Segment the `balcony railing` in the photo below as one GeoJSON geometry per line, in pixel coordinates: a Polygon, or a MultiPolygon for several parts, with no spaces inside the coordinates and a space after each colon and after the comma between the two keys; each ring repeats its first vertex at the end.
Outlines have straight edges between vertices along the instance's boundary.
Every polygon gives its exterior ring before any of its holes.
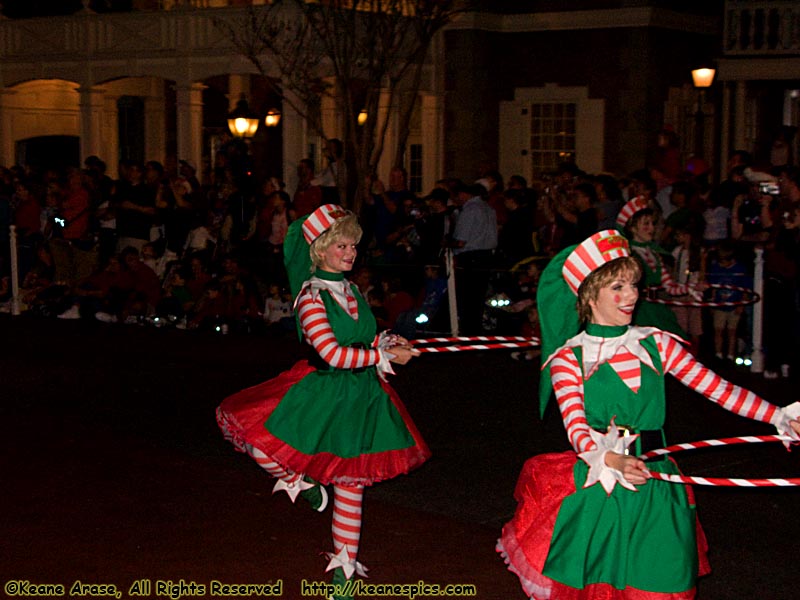
{"type": "Polygon", "coordinates": [[[760,56],[773,55],[800,55],[800,3],[794,0],[751,1],[746,0],[727,0],[725,14],[724,51],[726,55],[756,55],[760,56]]]}

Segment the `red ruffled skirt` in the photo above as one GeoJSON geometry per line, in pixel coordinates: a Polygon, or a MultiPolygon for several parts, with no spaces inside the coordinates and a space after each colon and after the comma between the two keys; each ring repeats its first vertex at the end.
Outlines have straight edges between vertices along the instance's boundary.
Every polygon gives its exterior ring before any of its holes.
{"type": "Polygon", "coordinates": [[[387,395],[413,440],[413,444],[404,448],[364,453],[357,456],[343,457],[330,452],[303,453],[272,434],[264,425],[278,406],[289,389],[315,370],[306,360],[297,363],[289,370],[272,379],[241,391],[225,399],[217,410],[217,421],[224,435],[241,452],[251,452],[250,448],[255,448],[290,472],[305,474],[324,484],[357,485],[367,485],[404,474],[420,465],[430,457],[430,451],[421,436],[396,392],[385,381],[380,381],[380,386],[387,395]]]}
{"type": "MultiPolygon", "coordinates": [[[[524,592],[533,600],[690,600],[695,598],[695,588],[678,593],[661,593],[645,591],[628,587],[621,590],[604,583],[597,583],[578,589],[562,584],[542,574],[547,559],[559,509],[565,497],[576,493],[573,471],[577,458],[575,451],[538,455],[528,460],[523,467],[515,491],[518,507],[512,520],[504,527],[496,549],[503,557],[509,569],[519,577],[524,592]]],[[[707,542],[701,526],[697,521],[697,546],[699,562],[698,577],[707,574],[711,571],[707,555],[707,542]]],[[[690,503],[695,504],[691,488],[687,485],[690,503]]]]}

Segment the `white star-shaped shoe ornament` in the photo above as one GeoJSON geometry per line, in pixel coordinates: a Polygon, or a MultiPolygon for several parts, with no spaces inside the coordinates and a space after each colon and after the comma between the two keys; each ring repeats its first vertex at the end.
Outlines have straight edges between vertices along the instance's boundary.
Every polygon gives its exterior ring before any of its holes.
{"type": "Polygon", "coordinates": [[[306,481],[301,477],[294,481],[295,482],[288,483],[281,479],[278,479],[273,489],[272,493],[274,494],[279,491],[285,491],[289,496],[292,503],[295,503],[296,499],[301,492],[314,487],[314,484],[306,481]]]}
{"type": "Polygon", "coordinates": [[[622,472],[607,466],[605,462],[605,456],[608,451],[623,454],[639,435],[620,437],[618,428],[612,418],[607,434],[603,434],[590,428],[590,435],[596,445],[595,449],[581,453],[577,455],[589,466],[589,470],[586,481],[583,487],[587,488],[599,482],[609,496],[617,483],[632,491],[638,491],[636,487],[625,479],[622,472]]]}
{"type": "Polygon", "coordinates": [[[368,577],[367,573],[368,569],[362,564],[356,560],[350,560],[346,547],[342,547],[338,553],[324,553],[330,559],[326,568],[326,572],[330,571],[336,568],[342,568],[345,575],[346,579],[350,579],[354,573],[362,577],[368,577]]]}

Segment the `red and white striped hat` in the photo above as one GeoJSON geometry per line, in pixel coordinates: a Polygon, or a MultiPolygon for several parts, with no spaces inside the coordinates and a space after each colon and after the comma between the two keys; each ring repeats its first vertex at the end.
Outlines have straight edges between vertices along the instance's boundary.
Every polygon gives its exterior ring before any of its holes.
{"type": "Polygon", "coordinates": [[[310,244],[327,230],[338,219],[346,216],[348,212],[340,206],[332,204],[326,204],[321,206],[311,213],[302,225],[302,229],[305,240],[310,244]]]}
{"type": "Polygon", "coordinates": [[[578,289],[583,281],[596,269],[606,263],[617,258],[631,256],[628,241],[618,230],[609,229],[598,232],[585,240],[570,253],[565,261],[562,271],[563,276],[573,293],[577,295],[578,289]]]}
{"type": "Polygon", "coordinates": [[[633,216],[636,213],[649,207],[646,199],[641,196],[636,196],[625,204],[620,211],[616,219],[616,224],[621,227],[624,227],[633,216]]]}

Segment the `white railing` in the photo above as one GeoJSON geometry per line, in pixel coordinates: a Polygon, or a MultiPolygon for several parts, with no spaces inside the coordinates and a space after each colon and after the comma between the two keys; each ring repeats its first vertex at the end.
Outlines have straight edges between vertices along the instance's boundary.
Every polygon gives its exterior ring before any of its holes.
{"type": "MultiPolygon", "coordinates": [[[[173,10],[183,8],[210,8],[233,7],[239,7],[249,5],[259,5],[268,4],[270,0],[158,0],[158,8],[161,10],[173,10]]],[[[142,6],[147,6],[153,4],[152,2],[145,2],[142,6]]],[[[136,6],[136,1],[133,6],[136,6]]]]}
{"type": "Polygon", "coordinates": [[[214,24],[214,19],[242,19],[244,8],[225,8],[215,9],[191,8],[187,10],[139,11],[99,14],[84,12],[71,16],[23,19],[0,19],[0,62],[81,61],[93,58],[128,58],[157,57],[176,53],[233,51],[230,42],[214,24]]]}
{"type": "Polygon", "coordinates": [[[725,28],[723,42],[723,50],[726,55],[800,55],[800,3],[795,0],[754,1],[746,0],[727,0],[725,8],[725,28]]]}

